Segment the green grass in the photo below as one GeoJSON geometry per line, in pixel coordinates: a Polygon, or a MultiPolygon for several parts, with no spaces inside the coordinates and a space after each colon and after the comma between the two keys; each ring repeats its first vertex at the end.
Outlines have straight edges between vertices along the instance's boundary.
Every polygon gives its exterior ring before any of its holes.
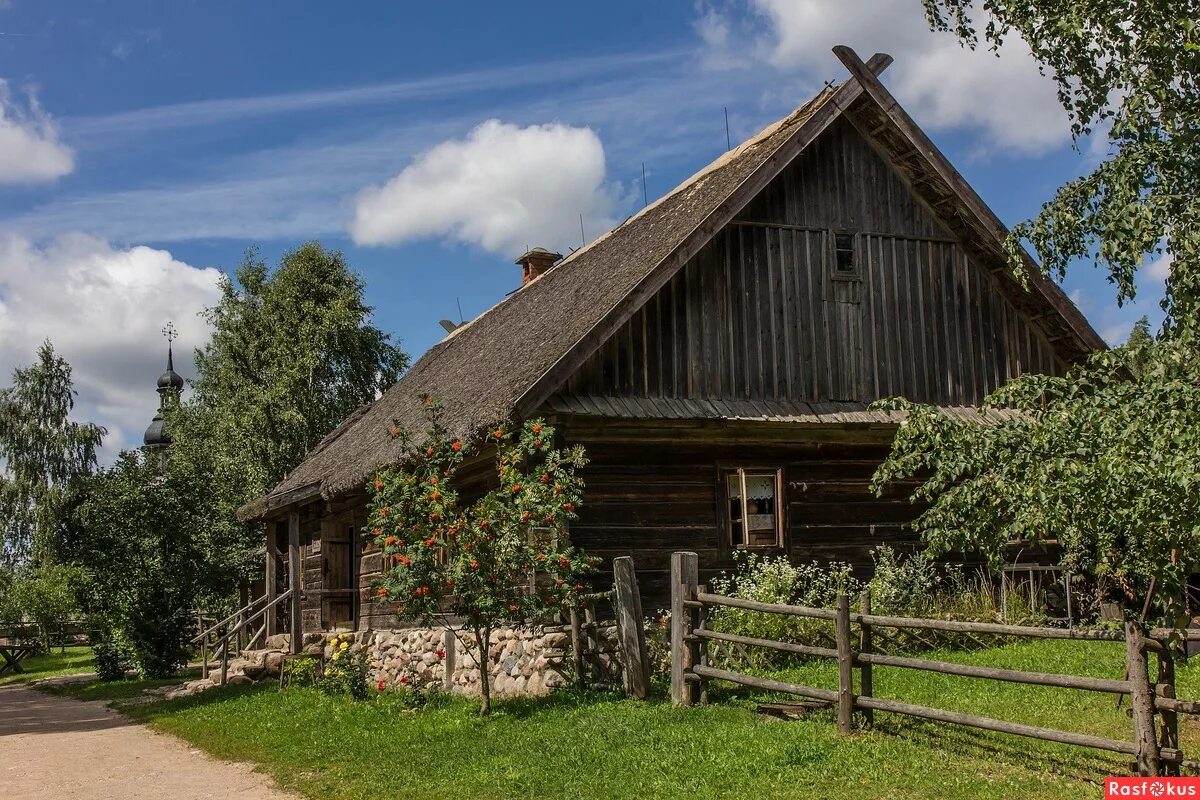
{"type": "MultiPolygon", "coordinates": [[[[400,698],[386,695],[358,703],[303,689],[252,688],[219,690],[175,701],[123,706],[128,713],[221,757],[258,763],[282,785],[311,798],[508,798],[543,797],[866,798],[1073,798],[1098,796],[1100,778],[1126,770],[1128,758],[1094,751],[878,714],[874,730],[839,738],[832,712],[822,712],[800,722],[762,720],[752,710],[761,696],[714,684],[712,705],[678,710],[661,698],[641,703],[606,695],[560,694],[547,699],[500,701],[491,718],[479,719],[471,700],[443,697],[421,712],[408,711],[400,698]]],[[[1112,696],[876,668],[876,694],[910,702],[1127,739],[1130,723],[1112,696]]],[[[1035,642],[969,654],[940,654],[945,660],[1120,678],[1123,668],[1123,645],[1097,642],[1035,642]]],[[[836,676],[831,664],[808,664],[777,674],[794,681],[832,687],[836,676]]],[[[1180,696],[1200,698],[1200,669],[1181,668],[1180,696]]],[[[1187,723],[1183,732],[1184,750],[1200,749],[1200,732],[1187,723]]]]}
{"type": "Polygon", "coordinates": [[[28,683],[45,678],[93,672],[93,654],[90,647],[84,646],[67,647],[63,653],[57,648],[46,654],[28,656],[21,663],[22,673],[7,673],[0,677],[0,685],[19,683],[28,683]]]}

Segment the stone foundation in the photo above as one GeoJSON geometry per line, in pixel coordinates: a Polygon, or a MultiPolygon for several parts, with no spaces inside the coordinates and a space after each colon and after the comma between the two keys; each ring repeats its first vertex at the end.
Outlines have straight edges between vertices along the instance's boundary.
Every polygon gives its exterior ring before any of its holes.
{"type": "MultiPolygon", "coordinates": [[[[406,628],[408,629],[349,632],[354,642],[365,646],[370,666],[369,680],[373,686],[382,681],[385,688],[439,689],[459,694],[479,694],[481,672],[474,633],[459,630],[450,635],[444,628],[406,628]]],[[[533,629],[501,629],[492,633],[487,667],[492,694],[543,696],[571,681],[569,628],[550,626],[533,629]]],[[[588,661],[596,666],[588,673],[598,673],[609,681],[620,682],[615,626],[600,628],[600,652],[588,661]]],[[[325,654],[328,658],[333,652],[327,645],[325,654]]],[[[338,632],[330,632],[328,638],[336,637],[338,632]]]]}

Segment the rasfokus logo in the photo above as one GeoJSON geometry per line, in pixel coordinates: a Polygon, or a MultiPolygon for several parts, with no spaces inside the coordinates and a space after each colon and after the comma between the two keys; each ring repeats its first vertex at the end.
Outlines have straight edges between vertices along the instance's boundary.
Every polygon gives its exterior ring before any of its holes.
{"type": "Polygon", "coordinates": [[[1111,800],[1115,798],[1196,798],[1200,800],[1200,777],[1160,777],[1156,778],[1140,777],[1114,777],[1104,779],[1104,800],[1111,800]]]}

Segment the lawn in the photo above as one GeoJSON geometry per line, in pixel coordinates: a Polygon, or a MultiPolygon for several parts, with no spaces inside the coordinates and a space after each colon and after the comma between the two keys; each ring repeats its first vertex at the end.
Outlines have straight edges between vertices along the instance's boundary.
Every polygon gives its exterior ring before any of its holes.
{"type": "MultiPolygon", "coordinates": [[[[190,699],[123,706],[127,712],[218,756],[258,763],[283,785],[311,798],[387,798],[663,797],[930,798],[1098,798],[1100,778],[1127,770],[1126,757],[878,714],[875,730],[839,738],[830,711],[796,723],[762,719],[753,712],[758,696],[714,685],[714,704],[678,710],[662,699],[641,703],[603,694],[561,694],[548,699],[501,701],[491,719],[479,719],[470,700],[446,697],[415,713],[399,697],[386,695],[358,703],[304,689],[253,688],[217,690],[190,699]]],[[[1111,696],[880,668],[876,670],[876,695],[1119,738],[1129,737],[1129,721],[1111,696]]],[[[1124,645],[1099,642],[1033,642],[970,654],[939,654],[948,660],[1013,667],[1121,677],[1124,645]]],[[[809,664],[780,674],[791,679],[831,687],[836,682],[831,664],[809,664]]],[[[1181,669],[1180,696],[1200,698],[1200,670],[1181,669]]],[[[1185,723],[1184,750],[1200,749],[1200,731],[1185,723]]]]}
{"type": "Polygon", "coordinates": [[[0,677],[0,685],[16,683],[27,683],[45,678],[94,672],[92,648],[85,646],[66,647],[64,652],[55,647],[50,653],[30,656],[22,661],[21,666],[24,672],[20,673],[7,673],[0,677]]]}

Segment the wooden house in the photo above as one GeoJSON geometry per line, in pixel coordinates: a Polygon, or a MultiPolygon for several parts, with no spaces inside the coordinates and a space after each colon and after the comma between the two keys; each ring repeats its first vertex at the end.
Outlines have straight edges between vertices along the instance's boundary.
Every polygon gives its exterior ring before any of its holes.
{"type": "MultiPolygon", "coordinates": [[[[566,444],[583,443],[588,454],[586,503],[569,536],[593,555],[633,555],[645,593],[664,597],[670,552],[695,550],[705,573],[726,569],[738,549],[863,563],[877,544],[908,540],[904,526],[919,513],[901,490],[878,499],[868,489],[869,478],[889,447],[897,420],[868,407],[876,399],[897,395],[940,406],[948,416],[987,422],[973,407],[991,390],[1025,371],[1055,374],[1104,343],[1068,298],[1026,258],[1028,289],[1012,276],[1002,247],[1007,230],[877,79],[891,58],[878,54],[864,64],[850,49],[834,49],[852,75],[722,157],[615,229],[561,261],[545,251],[526,253],[522,288],[430,349],[390,391],[336,428],[273,492],[243,508],[244,518],[268,521],[268,575],[282,575],[281,553],[291,550],[292,574],[304,590],[304,631],[347,625],[381,628],[393,624],[363,591],[379,568],[379,556],[363,532],[366,481],[377,467],[404,458],[387,431],[393,420],[420,429],[420,394],[441,397],[453,433],[469,438],[496,421],[546,416],[566,444]]],[[[463,470],[475,492],[485,490],[494,465],[487,453],[463,470]]]]}

